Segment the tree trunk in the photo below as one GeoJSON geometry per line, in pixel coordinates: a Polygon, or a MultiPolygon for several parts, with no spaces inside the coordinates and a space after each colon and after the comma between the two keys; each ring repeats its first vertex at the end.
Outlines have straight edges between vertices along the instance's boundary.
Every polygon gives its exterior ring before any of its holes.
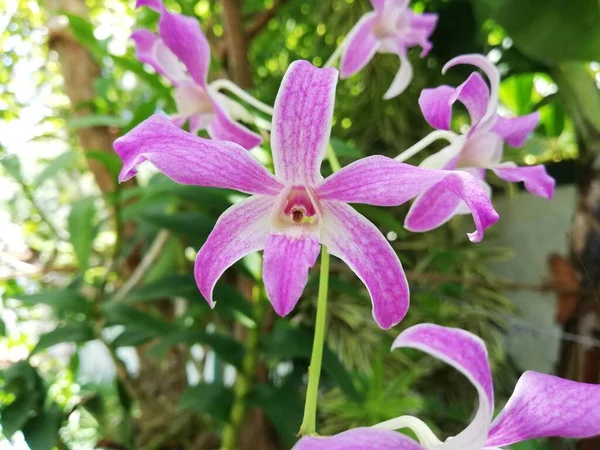
{"type": "Polygon", "coordinates": [[[242,16],[241,0],[222,0],[223,16],[223,23],[227,48],[227,54],[233,80],[237,85],[244,89],[252,87],[252,76],[250,63],[248,57],[249,41],[245,31],[242,16]]]}

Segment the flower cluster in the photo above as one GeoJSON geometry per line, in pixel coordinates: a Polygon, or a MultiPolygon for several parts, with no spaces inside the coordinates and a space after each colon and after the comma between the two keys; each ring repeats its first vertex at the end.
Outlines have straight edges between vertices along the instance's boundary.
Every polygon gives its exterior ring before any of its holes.
{"type": "MultiPolygon", "coordinates": [[[[160,0],[137,0],[137,6],[147,6],[160,13],[158,36],[145,29],[133,33],[137,57],[173,83],[177,113],[169,117],[157,113],[117,140],[113,147],[123,162],[120,182],[135,176],[137,166],[146,160],[177,183],[233,189],[250,195],[224,212],[197,255],[194,272],[199,290],[213,308],[213,288],[226,269],[249,253],[263,251],[263,278],[267,295],[278,315],[289,315],[301,296],[322,245],[348,265],[364,283],[372,300],[374,318],[382,328],[391,328],[403,319],[409,307],[409,288],[398,256],[376,226],[349,205],[355,203],[393,207],[415,199],[404,225],[411,231],[426,231],[438,227],[457,214],[472,214],[476,230],[468,236],[475,243],[483,238],[484,230],[498,220],[485,179],[485,169],[493,170],[501,179],[513,182],[522,181],[531,193],[551,199],[555,183],[542,166],[522,167],[502,161],[504,143],[519,148],[540,121],[537,113],[509,119],[497,114],[500,76],[497,68],[481,55],[465,55],[449,61],[443,71],[458,64],[471,64],[488,76],[489,84],[476,71],[459,87],[444,86],[423,90],[419,102],[425,121],[438,130],[398,157],[371,156],[358,160],[324,179],[320,169],[329,144],[338,72],[335,68],[317,68],[305,61],[292,62],[285,75],[272,109],[254,100],[255,107],[272,114],[270,141],[275,173],[271,173],[247,151],[261,144],[261,136],[236,122],[237,118],[252,123],[252,114],[216,89],[226,83],[207,83],[211,55],[208,42],[195,19],[167,11],[160,0]],[[472,126],[463,134],[451,132],[452,105],[459,100],[469,111],[472,126]],[[416,166],[403,163],[437,137],[443,137],[451,143],[416,166]],[[199,130],[206,130],[211,139],[197,137],[199,130]],[[190,132],[180,129],[188,122],[190,132]]],[[[588,436],[600,433],[600,388],[531,372],[524,373],[505,409],[492,424],[493,404],[492,380],[485,347],[480,339],[464,331],[426,324],[403,331],[393,345],[421,349],[457,368],[476,386],[481,404],[470,427],[442,444],[422,421],[405,415],[371,428],[359,428],[329,438],[305,437],[296,445],[296,450],[339,449],[371,450],[430,449],[482,449],[508,445],[524,439],[546,436],[588,436]],[[410,427],[418,437],[420,444],[393,430],[410,427]]],[[[374,10],[362,17],[335,53],[341,56],[342,79],[361,70],[377,52],[398,54],[402,66],[384,98],[394,98],[406,88],[413,76],[407,49],[420,45],[423,57],[433,47],[429,40],[437,23],[437,14],[413,14],[406,0],[371,0],[374,10]]]]}

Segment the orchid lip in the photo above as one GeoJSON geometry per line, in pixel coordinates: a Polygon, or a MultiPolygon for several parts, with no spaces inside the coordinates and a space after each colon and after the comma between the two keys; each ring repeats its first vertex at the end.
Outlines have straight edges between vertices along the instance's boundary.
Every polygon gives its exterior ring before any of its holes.
{"type": "Polygon", "coordinates": [[[317,232],[321,225],[320,206],[315,194],[310,188],[300,185],[290,186],[283,190],[277,203],[273,215],[273,226],[275,230],[287,234],[300,236],[317,232]]]}

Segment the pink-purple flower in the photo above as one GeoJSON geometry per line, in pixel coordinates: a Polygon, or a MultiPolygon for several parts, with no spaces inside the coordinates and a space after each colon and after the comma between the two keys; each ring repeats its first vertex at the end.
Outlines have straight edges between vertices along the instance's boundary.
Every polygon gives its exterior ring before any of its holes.
{"type": "Polygon", "coordinates": [[[347,431],[331,437],[305,437],[299,441],[293,450],[469,450],[494,449],[530,439],[557,436],[572,438],[582,438],[600,435],[600,385],[580,383],[532,371],[525,372],[520,378],[510,399],[493,421],[494,401],[492,377],[485,345],[481,339],[463,330],[430,324],[420,324],[407,329],[398,336],[392,348],[414,348],[425,352],[451,365],[465,375],[478,391],[479,407],[470,425],[458,435],[441,442],[423,421],[411,416],[402,416],[368,428],[359,428],[347,431]],[[395,431],[401,429],[411,429],[418,438],[419,443],[395,431]]]}
{"type": "Polygon", "coordinates": [[[158,26],[158,36],[145,29],[136,30],[131,36],[136,45],[136,56],[140,61],[148,64],[172,83],[175,88],[174,97],[178,112],[170,118],[180,128],[188,121],[190,130],[194,134],[206,129],[210,137],[217,140],[232,141],[247,149],[254,148],[262,142],[261,137],[235,121],[231,116],[240,110],[236,104],[208,84],[207,79],[210,63],[210,46],[196,19],[167,11],[161,0],[137,0],[136,7],[148,6],[161,14],[158,26]]]}
{"type": "Polygon", "coordinates": [[[124,162],[120,182],[135,176],[135,166],[148,159],[163,173],[179,183],[234,189],[252,195],[224,212],[196,258],[195,275],[198,287],[210,305],[214,307],[213,289],[217,281],[228,267],[249,253],[263,250],[263,279],[268,296],[278,314],[284,316],[292,310],[302,294],[310,269],[315,263],[322,243],[330,253],[346,262],[365,284],[372,298],[374,318],[381,327],[388,328],[398,323],[405,316],[409,302],[409,290],[401,264],[394,250],[376,227],[347,203],[363,203],[382,206],[396,206],[408,201],[432,186],[441,183],[470,206],[477,229],[471,236],[472,240],[480,241],[486,228],[499,218],[477,179],[464,172],[433,170],[414,167],[383,156],[371,156],[352,163],[324,180],[319,170],[329,142],[338,72],[334,69],[318,69],[305,61],[296,61],[288,68],[275,102],[271,139],[275,176],[268,172],[250,153],[233,143],[203,139],[177,128],[164,115],[154,115],[114,143],[115,150],[124,162]]]}
{"type": "MultiPolygon", "coordinates": [[[[450,145],[423,161],[421,167],[440,169],[465,171],[480,179],[482,184],[491,195],[491,187],[484,181],[486,168],[492,170],[499,178],[511,182],[524,182],[526,189],[533,194],[548,199],[553,197],[555,182],[547,173],[543,165],[520,167],[511,162],[502,162],[504,142],[516,148],[523,146],[528,136],[535,128],[539,121],[539,113],[534,113],[520,117],[510,118],[503,117],[498,114],[498,93],[500,76],[497,68],[482,55],[465,55],[453,59],[444,66],[443,71],[458,64],[467,64],[477,66],[489,77],[491,90],[479,73],[473,72],[465,82],[456,88],[445,85],[432,89],[424,89],[418,101],[425,118],[432,127],[441,130],[450,130],[453,104],[458,100],[466,107],[471,119],[471,126],[467,133],[460,135],[454,134],[450,145]]],[[[406,227],[413,231],[425,231],[438,227],[457,214],[469,213],[461,199],[447,192],[442,184],[425,191],[413,204],[406,219],[406,227]]]]}
{"type": "Polygon", "coordinates": [[[409,0],[370,0],[375,10],[366,14],[361,18],[350,32],[342,55],[340,68],[341,78],[346,78],[356,73],[366,66],[376,53],[390,53],[398,55],[400,59],[400,67],[391,85],[383,98],[390,99],[402,93],[409,85],[413,77],[413,70],[407,52],[410,47],[418,46],[422,48],[421,57],[426,56],[432,46],[429,39],[434,30],[437,23],[438,15],[433,13],[415,14],[409,7],[409,0]]]}

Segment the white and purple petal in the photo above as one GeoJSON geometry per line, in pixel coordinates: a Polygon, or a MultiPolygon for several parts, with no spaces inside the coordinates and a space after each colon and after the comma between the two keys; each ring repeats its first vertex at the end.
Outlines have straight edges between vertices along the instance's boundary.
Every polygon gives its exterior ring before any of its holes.
{"type": "Polygon", "coordinates": [[[531,371],[527,371],[521,376],[511,397],[505,407],[492,424],[485,447],[502,447],[526,440],[545,437],[584,438],[600,435],[600,385],[581,383],[531,371]]]}
{"type": "Polygon", "coordinates": [[[493,382],[486,348],[484,342],[478,337],[461,329],[444,327],[432,324],[421,324],[409,328],[400,334],[393,343],[392,349],[401,348],[414,348],[427,353],[445,362],[460,371],[475,387],[479,395],[479,407],[474,419],[468,427],[459,434],[444,443],[442,449],[447,450],[478,449],[482,448],[487,436],[494,409],[493,382]]]}
{"type": "Polygon", "coordinates": [[[212,231],[196,257],[194,271],[196,282],[200,291],[211,307],[215,307],[212,296],[215,284],[224,272],[228,268],[243,257],[253,252],[259,251],[264,249],[270,233],[270,214],[276,199],[269,196],[252,196],[232,206],[221,215],[212,231]]]}
{"type": "Polygon", "coordinates": [[[214,112],[214,116],[207,126],[207,130],[212,139],[218,140],[234,142],[248,150],[255,148],[262,143],[262,137],[232,119],[225,109],[221,105],[215,101],[213,102],[214,112]]]}
{"type": "Polygon", "coordinates": [[[310,436],[302,438],[293,448],[293,450],[425,450],[419,444],[406,436],[395,431],[364,427],[366,428],[357,428],[329,437],[314,437],[310,436]]]}
{"type": "Polygon", "coordinates": [[[509,118],[498,116],[494,125],[491,131],[498,133],[507,144],[513,147],[521,147],[524,145],[527,138],[537,126],[540,120],[540,115],[538,111],[524,116],[509,118]]]}
{"type": "Polygon", "coordinates": [[[432,43],[430,42],[430,38],[434,31],[438,21],[438,15],[431,13],[416,14],[411,11],[408,11],[409,17],[409,31],[404,36],[405,43],[408,47],[419,46],[422,48],[421,57],[427,56],[432,47],[432,43]]]}
{"type": "Polygon", "coordinates": [[[405,317],[409,304],[409,287],[402,267],[397,255],[377,227],[345,203],[322,200],[321,204],[323,209],[322,216],[321,243],[326,246],[330,253],[344,261],[357,275],[367,287],[373,304],[373,316],[381,328],[387,329],[399,323],[405,317]]]}
{"type": "Polygon", "coordinates": [[[267,240],[264,251],[263,260],[263,279],[267,294],[277,314],[284,317],[291,312],[300,298],[308,279],[308,270],[314,265],[321,249],[318,240],[314,237],[290,237],[283,234],[271,234],[267,240]]]}
{"type": "Polygon", "coordinates": [[[373,31],[374,24],[376,19],[376,13],[370,12],[361,17],[349,34],[348,38],[348,42],[342,53],[340,65],[340,74],[341,78],[347,78],[364,68],[373,57],[377,51],[379,42],[373,31]]]}
{"type": "Polygon", "coordinates": [[[548,199],[552,199],[554,194],[555,184],[555,180],[548,174],[544,165],[526,166],[519,167],[512,163],[504,163],[491,168],[496,175],[503,180],[511,182],[524,182],[525,188],[532,194],[548,199]]]}
{"type": "Polygon", "coordinates": [[[275,172],[280,179],[287,183],[313,185],[322,180],[319,170],[329,141],[338,73],[336,69],[319,69],[306,61],[295,61],[289,67],[282,82],[275,102],[271,140],[275,172]]]}
{"type": "Polygon", "coordinates": [[[160,171],[178,183],[212,187],[229,188],[252,194],[278,195],[284,187],[262,165],[240,146],[231,142],[221,142],[200,138],[178,128],[163,114],[155,114],[115,141],[114,148],[123,162],[123,168],[119,177],[120,182],[128,180],[136,174],[136,167],[145,160],[149,160],[160,171]]]}
{"type": "Polygon", "coordinates": [[[140,29],[133,32],[131,36],[135,43],[136,49],[136,57],[140,62],[148,64],[152,67],[159,73],[167,78],[176,86],[181,81],[186,79],[187,77],[180,63],[175,56],[158,37],[149,31],[144,29],[140,29]]]}
{"type": "Polygon", "coordinates": [[[384,95],[383,98],[387,100],[391,99],[401,94],[411,83],[413,76],[413,67],[405,51],[399,51],[398,55],[400,59],[400,66],[390,86],[384,95]]]}
{"type": "MultiPolygon", "coordinates": [[[[467,204],[471,210],[477,231],[468,235],[472,241],[480,241],[483,237],[484,230],[499,219],[487,194],[482,188],[479,181],[468,173],[459,171],[433,170],[411,166],[383,156],[371,156],[352,163],[328,178],[324,182],[316,191],[319,198],[353,203],[363,203],[381,206],[397,206],[417,196],[440,182],[440,189],[446,190],[467,204]]],[[[427,231],[429,223],[421,221],[422,216],[413,216],[410,222],[408,216],[405,226],[412,231],[427,231]]]]}

